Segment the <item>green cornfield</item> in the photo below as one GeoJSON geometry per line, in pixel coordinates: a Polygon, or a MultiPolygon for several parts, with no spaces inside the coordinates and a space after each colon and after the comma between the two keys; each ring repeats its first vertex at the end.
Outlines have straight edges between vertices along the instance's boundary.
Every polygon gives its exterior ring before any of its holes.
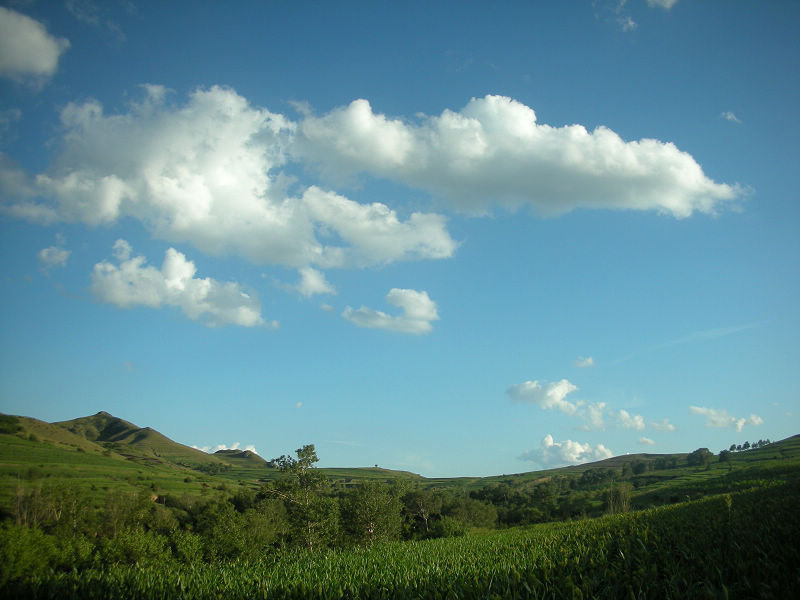
{"type": "Polygon", "coordinates": [[[187,567],[169,562],[55,574],[17,582],[1,591],[4,598],[146,599],[431,598],[449,599],[508,598],[800,598],[800,487],[793,482],[633,513],[455,538],[415,542],[396,542],[364,549],[311,553],[281,552],[255,562],[187,567]]]}

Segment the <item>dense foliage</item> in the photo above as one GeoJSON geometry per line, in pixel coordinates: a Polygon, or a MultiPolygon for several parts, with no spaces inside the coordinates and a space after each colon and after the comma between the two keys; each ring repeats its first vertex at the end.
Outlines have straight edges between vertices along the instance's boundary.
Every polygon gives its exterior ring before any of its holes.
{"type": "MultiPolygon", "coordinates": [[[[163,560],[151,560],[137,566],[123,565],[61,573],[38,573],[26,579],[7,583],[7,592],[18,597],[51,598],[481,598],[621,598],[798,597],[800,590],[800,515],[797,483],[780,485],[599,519],[550,524],[483,535],[436,540],[381,544],[369,549],[289,553],[248,561],[212,565],[182,566],[163,560]]],[[[22,532],[6,528],[3,547],[8,549],[8,535],[22,532]]]]}
{"type": "MultiPolygon", "coordinates": [[[[618,594],[653,597],[723,596],[734,589],[748,596],[798,588],[797,552],[790,548],[797,531],[798,470],[795,445],[780,447],[714,455],[701,448],[680,463],[675,456],[637,456],[610,466],[536,477],[506,476],[472,487],[455,482],[439,486],[413,479],[331,480],[315,467],[317,456],[312,444],[271,462],[278,478],[233,481],[223,472],[200,483],[182,473],[175,478],[200,493],[167,493],[145,478],[127,478],[117,487],[82,486],[79,478],[50,478],[44,463],[34,464],[16,476],[14,492],[0,507],[0,597],[265,597],[438,597],[558,597],[614,597],[618,594]],[[669,506],[631,514],[634,508],[669,506]]],[[[31,447],[46,450],[38,440],[31,447]]]]}

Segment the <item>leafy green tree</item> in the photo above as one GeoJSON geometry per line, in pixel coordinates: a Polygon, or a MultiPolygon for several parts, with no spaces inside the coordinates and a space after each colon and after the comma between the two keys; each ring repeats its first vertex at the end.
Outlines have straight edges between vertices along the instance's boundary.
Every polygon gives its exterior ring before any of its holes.
{"type": "Polygon", "coordinates": [[[398,539],[401,531],[402,519],[402,505],[398,496],[391,491],[387,486],[376,482],[364,482],[345,496],[342,505],[342,514],[345,530],[352,540],[358,543],[369,545],[379,541],[386,541],[398,539]]]}
{"type": "Polygon", "coordinates": [[[406,494],[403,498],[403,502],[407,525],[412,536],[417,537],[429,537],[431,532],[431,521],[435,518],[439,517],[441,513],[443,501],[441,494],[430,490],[425,490],[417,489],[406,494]]]}
{"type": "Polygon", "coordinates": [[[323,494],[330,488],[327,477],[316,469],[315,464],[319,461],[313,443],[296,450],[297,458],[285,455],[272,461],[284,476],[276,482],[263,487],[261,493],[263,497],[272,496],[283,500],[287,513],[290,527],[290,538],[294,544],[311,550],[328,545],[335,539],[339,528],[339,513],[336,499],[323,494]]]}
{"type": "Polygon", "coordinates": [[[447,516],[455,519],[470,527],[483,528],[490,528],[495,526],[497,521],[498,515],[497,509],[490,504],[468,497],[461,497],[449,503],[443,513],[447,516]]]}
{"type": "Polygon", "coordinates": [[[732,456],[732,452],[729,450],[722,450],[719,454],[719,462],[726,463],[728,464],[730,470],[732,470],[732,464],[731,460],[732,456]]]}
{"type": "Polygon", "coordinates": [[[103,515],[103,526],[108,536],[113,537],[124,529],[138,526],[144,523],[150,507],[150,495],[147,491],[116,490],[107,494],[103,515]]]}
{"type": "Polygon", "coordinates": [[[708,448],[700,448],[690,453],[687,457],[687,464],[690,466],[708,466],[712,461],[714,456],[708,448]]]}

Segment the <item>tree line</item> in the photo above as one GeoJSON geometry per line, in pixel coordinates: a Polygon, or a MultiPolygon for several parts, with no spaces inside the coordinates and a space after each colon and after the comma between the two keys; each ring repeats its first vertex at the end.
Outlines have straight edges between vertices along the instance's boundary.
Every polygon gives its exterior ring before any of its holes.
{"type": "Polygon", "coordinates": [[[25,485],[20,481],[10,504],[3,508],[0,542],[0,568],[25,572],[41,568],[70,569],[107,564],[132,564],[150,561],[205,562],[255,559],[292,549],[314,552],[327,547],[371,546],[382,542],[457,536],[476,531],[629,511],[632,492],[638,477],[655,468],[669,468],[677,463],[664,456],[657,461],[633,461],[620,469],[588,469],[579,476],[554,476],[533,481],[508,478],[475,490],[426,488],[404,479],[362,482],[348,488],[333,485],[316,466],[319,456],[311,443],[273,461],[281,476],[254,489],[242,484],[233,492],[221,484],[215,497],[155,493],[155,489],[109,491],[102,505],[95,509],[86,491],[74,484],[25,485]]]}

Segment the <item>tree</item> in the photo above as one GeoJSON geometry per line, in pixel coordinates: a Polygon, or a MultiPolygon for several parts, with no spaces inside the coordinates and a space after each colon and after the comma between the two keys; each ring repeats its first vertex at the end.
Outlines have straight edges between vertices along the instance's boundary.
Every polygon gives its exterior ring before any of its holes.
{"type": "Polygon", "coordinates": [[[708,448],[700,448],[690,453],[687,457],[687,464],[690,466],[708,466],[711,462],[714,456],[708,448]]]}
{"type": "Polygon", "coordinates": [[[468,497],[463,497],[450,502],[443,512],[446,516],[451,517],[471,527],[484,528],[489,528],[494,527],[497,521],[497,511],[495,507],[490,504],[468,497]]]}
{"type": "Polygon", "coordinates": [[[409,525],[413,531],[422,535],[422,537],[428,537],[430,533],[430,527],[432,518],[440,515],[442,507],[442,498],[440,494],[429,490],[415,490],[406,494],[403,498],[403,502],[406,512],[410,519],[409,525]]]}
{"type": "Polygon", "coordinates": [[[391,492],[386,486],[376,482],[364,482],[345,496],[342,508],[342,515],[344,519],[346,531],[356,543],[371,545],[376,542],[394,540],[399,538],[402,521],[402,507],[399,497],[391,492]]]}
{"type": "Polygon", "coordinates": [[[730,470],[732,470],[732,465],[731,461],[732,453],[730,450],[722,450],[719,454],[719,462],[724,462],[728,464],[730,470]]]}
{"type": "Polygon", "coordinates": [[[314,465],[319,461],[313,443],[296,450],[297,458],[285,455],[272,461],[284,476],[273,484],[262,487],[260,497],[274,496],[283,500],[287,513],[290,526],[290,535],[293,543],[311,550],[328,544],[334,539],[338,530],[338,506],[335,498],[323,496],[329,485],[326,475],[318,471],[314,465]]]}

